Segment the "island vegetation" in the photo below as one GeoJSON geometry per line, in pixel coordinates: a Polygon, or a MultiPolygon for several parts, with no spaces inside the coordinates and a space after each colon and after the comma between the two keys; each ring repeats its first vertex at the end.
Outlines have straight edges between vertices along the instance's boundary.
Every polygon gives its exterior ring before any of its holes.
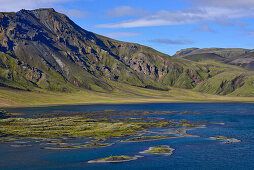
{"type": "Polygon", "coordinates": [[[175,136],[171,135],[173,136],[167,135],[159,135],[157,136],[144,136],[136,137],[124,140],[121,141],[124,142],[139,142],[150,141],[163,139],[172,138],[176,138],[180,136],[175,136]]]}
{"type": "Polygon", "coordinates": [[[94,148],[111,146],[114,143],[103,143],[109,139],[122,139],[121,142],[137,142],[183,137],[187,136],[186,130],[189,129],[201,126],[198,122],[193,122],[185,120],[171,120],[159,117],[148,117],[143,115],[155,115],[178,114],[178,113],[171,111],[156,111],[154,112],[142,111],[120,112],[114,111],[99,111],[95,112],[75,112],[71,113],[69,112],[45,114],[37,114],[23,117],[24,115],[13,115],[8,113],[12,117],[7,117],[0,119],[0,143],[14,143],[22,139],[35,139],[43,145],[47,145],[42,149],[71,149],[94,148]],[[66,141],[74,138],[81,138],[90,139],[87,144],[69,143],[66,141]],[[167,128],[169,132],[161,133],[163,132],[148,131],[152,128],[154,129],[167,128]],[[152,133],[158,133],[158,135],[152,136],[144,134],[150,134],[152,133]],[[129,137],[133,137],[128,139],[123,140],[123,138],[127,138],[129,137]]]}
{"type": "Polygon", "coordinates": [[[72,145],[68,143],[64,143],[64,144],[51,147],[45,147],[41,149],[57,149],[55,150],[60,149],[58,150],[65,149],[74,149],[89,148],[98,148],[111,146],[114,144],[112,143],[91,143],[83,145],[72,145]]]}
{"type": "Polygon", "coordinates": [[[170,156],[174,153],[172,152],[176,149],[170,148],[170,146],[166,145],[161,145],[159,146],[149,147],[149,149],[139,153],[146,154],[150,154],[163,155],[170,156]]]}
{"type": "Polygon", "coordinates": [[[122,155],[120,156],[112,156],[104,158],[102,158],[94,160],[88,161],[88,163],[107,163],[105,162],[114,163],[125,162],[129,161],[136,160],[139,158],[144,157],[142,156],[131,156],[133,157],[129,156],[122,155]]]}
{"type": "MultiPolygon", "coordinates": [[[[126,115],[130,116],[132,113],[135,115],[139,114],[139,112],[134,112],[130,113],[124,112],[118,112],[102,111],[104,112],[86,113],[82,113],[70,114],[73,116],[66,116],[71,113],[56,114],[42,115],[36,115],[32,118],[11,117],[11,118],[0,119],[0,137],[11,138],[15,137],[28,138],[59,138],[64,137],[68,138],[85,137],[91,137],[94,139],[100,140],[112,138],[122,138],[136,135],[137,134],[150,128],[183,127],[196,127],[201,126],[195,122],[192,123],[180,120],[178,122],[166,119],[154,118],[144,117],[146,118],[138,118],[128,117],[116,119],[112,116],[126,115]]],[[[140,115],[149,114],[166,114],[166,112],[141,112],[140,115]]],[[[147,139],[158,138],[168,138],[174,136],[159,136],[155,137],[146,137],[147,139]]],[[[167,114],[172,114],[172,112],[168,112],[167,114]]]]}
{"type": "Polygon", "coordinates": [[[217,136],[213,137],[209,137],[212,139],[218,140],[223,142],[224,143],[228,144],[231,143],[236,143],[241,142],[241,140],[233,138],[231,138],[223,136],[217,136]]]}
{"type": "MultiPolygon", "coordinates": [[[[161,117],[158,115],[179,114],[198,114],[194,112],[187,112],[179,113],[172,111],[132,111],[128,112],[108,111],[86,112],[67,112],[44,114],[25,115],[11,114],[5,111],[2,111],[2,116],[0,120],[0,143],[10,143],[14,147],[21,147],[30,146],[29,142],[19,140],[25,139],[24,140],[32,139],[37,141],[43,145],[47,145],[41,148],[44,149],[71,149],[94,148],[107,147],[113,145],[115,142],[105,142],[110,139],[121,139],[120,142],[141,142],[174,138],[185,137],[198,137],[196,136],[187,134],[187,130],[191,130],[194,128],[205,127],[205,122],[195,122],[183,119],[177,120],[172,120],[161,117]],[[69,140],[76,138],[88,140],[86,144],[75,143],[70,143],[69,140]],[[163,128],[163,131],[155,131],[160,129],[163,128]],[[151,115],[157,115],[155,117],[151,115]]],[[[219,136],[213,138],[227,143],[240,142],[236,139],[219,136]]],[[[165,146],[156,147],[150,148],[150,151],[167,151],[172,150],[165,146]]]]}

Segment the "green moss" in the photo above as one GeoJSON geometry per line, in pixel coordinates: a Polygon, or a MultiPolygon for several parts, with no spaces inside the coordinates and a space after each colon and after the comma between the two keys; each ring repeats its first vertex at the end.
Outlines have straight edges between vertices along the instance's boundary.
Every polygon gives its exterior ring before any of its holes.
{"type": "Polygon", "coordinates": [[[113,145],[113,143],[92,143],[84,145],[70,145],[67,143],[63,145],[61,145],[50,147],[46,147],[43,149],[75,149],[90,148],[94,148],[107,147],[113,145]]]}
{"type": "MultiPolygon", "coordinates": [[[[2,136],[15,137],[28,137],[51,138],[55,138],[67,136],[68,137],[92,137],[98,140],[92,140],[90,146],[95,145],[103,139],[116,138],[121,138],[131,136],[150,128],[177,127],[194,127],[197,126],[189,122],[173,122],[169,120],[163,119],[151,119],[145,118],[135,119],[131,118],[119,119],[112,119],[108,117],[118,115],[127,115],[131,116],[138,115],[161,114],[170,114],[173,112],[160,112],[156,113],[148,112],[134,112],[126,113],[110,112],[104,111],[106,112],[92,113],[81,113],[77,115],[71,116],[67,116],[59,114],[57,115],[50,115],[45,117],[33,118],[8,118],[0,120],[0,131],[2,132],[2,136]]],[[[167,138],[175,136],[168,136],[149,136],[139,137],[127,140],[127,141],[136,140],[152,140],[162,138],[167,138]]]]}
{"type": "Polygon", "coordinates": [[[111,156],[109,157],[100,159],[103,160],[108,161],[121,160],[128,160],[132,158],[133,157],[127,156],[111,156]]]}
{"type": "Polygon", "coordinates": [[[199,84],[195,89],[197,91],[199,91],[207,93],[224,95],[232,93],[234,91],[242,86],[243,86],[244,81],[238,81],[237,82],[238,78],[240,80],[242,75],[242,72],[223,72],[225,73],[221,73],[218,75],[213,77],[206,81],[199,84]],[[237,83],[238,82],[240,83],[237,83]]]}
{"type": "Polygon", "coordinates": [[[173,154],[174,149],[167,145],[159,145],[161,146],[150,147],[149,149],[139,153],[152,154],[161,155],[165,155],[169,156],[173,154]]]}
{"type": "Polygon", "coordinates": [[[51,138],[55,138],[64,136],[75,137],[88,137],[109,138],[117,138],[132,135],[144,129],[140,125],[130,124],[123,122],[119,122],[113,123],[105,121],[98,122],[92,119],[88,119],[78,116],[73,117],[49,118],[28,119],[22,118],[12,118],[0,120],[0,130],[3,134],[14,137],[32,137],[51,138]]]}
{"type": "Polygon", "coordinates": [[[150,141],[163,139],[172,138],[176,138],[177,136],[162,135],[158,135],[160,136],[146,136],[136,137],[124,140],[121,142],[137,142],[150,141]]]}
{"type": "Polygon", "coordinates": [[[98,159],[90,161],[88,161],[88,163],[92,163],[107,162],[116,163],[120,162],[124,162],[138,159],[139,158],[143,156],[132,156],[134,157],[122,155],[120,156],[112,156],[98,159]]]}

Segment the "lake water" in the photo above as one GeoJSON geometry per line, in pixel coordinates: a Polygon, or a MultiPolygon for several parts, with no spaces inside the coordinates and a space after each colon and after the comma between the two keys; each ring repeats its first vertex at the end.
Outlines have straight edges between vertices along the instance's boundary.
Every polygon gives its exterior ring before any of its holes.
{"type": "Polygon", "coordinates": [[[12,108],[8,109],[9,112],[18,113],[37,114],[67,111],[73,112],[82,111],[116,110],[119,111],[175,111],[180,112],[187,111],[198,112],[202,114],[186,114],[182,115],[176,114],[162,115],[170,119],[184,119],[196,121],[225,123],[224,125],[214,124],[207,125],[207,128],[199,128],[189,131],[189,134],[197,135],[201,137],[190,137],[171,139],[166,139],[154,141],[133,143],[123,143],[119,142],[111,147],[91,149],[65,150],[49,150],[39,149],[42,147],[37,143],[33,142],[31,147],[16,148],[10,147],[11,143],[6,143],[0,144],[0,169],[72,169],[117,170],[154,169],[191,169],[195,170],[204,169],[220,169],[239,170],[254,169],[254,104],[234,103],[216,103],[204,104],[176,103],[164,104],[138,104],[116,105],[95,105],[73,106],[60,106],[40,108],[12,108]],[[104,163],[88,164],[87,161],[99,158],[106,157],[113,155],[140,155],[139,152],[147,149],[151,146],[156,146],[158,145],[169,145],[175,149],[172,156],[150,155],[144,155],[144,157],[134,161],[119,163],[104,163]],[[242,141],[239,143],[225,144],[219,141],[208,139],[210,137],[220,135],[235,138],[242,141]]]}

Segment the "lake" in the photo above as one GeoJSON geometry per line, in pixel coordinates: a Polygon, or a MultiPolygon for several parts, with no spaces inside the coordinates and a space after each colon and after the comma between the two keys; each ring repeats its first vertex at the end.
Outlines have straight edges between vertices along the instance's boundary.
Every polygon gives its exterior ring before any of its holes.
{"type": "Polygon", "coordinates": [[[175,120],[185,119],[193,121],[223,123],[225,124],[207,124],[207,128],[196,128],[188,132],[188,134],[201,136],[199,137],[190,137],[178,138],[132,143],[117,142],[114,146],[90,149],[86,148],[74,150],[51,150],[41,149],[41,145],[35,141],[30,141],[31,147],[10,147],[11,143],[0,143],[0,169],[86,169],[101,170],[148,169],[191,169],[195,170],[200,169],[234,169],[239,170],[254,169],[254,104],[248,103],[157,103],[155,104],[131,104],[93,105],[71,106],[62,106],[23,108],[7,108],[8,111],[14,113],[24,113],[28,116],[39,114],[59,112],[72,112],[95,111],[107,110],[126,111],[177,111],[173,114],[163,115],[164,118],[175,120]],[[134,156],[147,149],[152,146],[158,145],[170,145],[175,150],[171,156],[155,155],[143,155],[143,157],[133,161],[118,163],[99,163],[89,164],[88,161],[113,155],[127,155],[134,156]],[[218,135],[225,136],[241,140],[241,142],[228,144],[208,138],[218,135]],[[177,114],[184,111],[198,112],[202,114],[177,114]]]}

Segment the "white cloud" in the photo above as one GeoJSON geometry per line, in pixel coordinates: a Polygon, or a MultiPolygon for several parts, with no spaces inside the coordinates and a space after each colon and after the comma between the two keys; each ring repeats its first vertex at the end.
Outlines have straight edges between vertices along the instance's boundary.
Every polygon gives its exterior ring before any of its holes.
{"type": "Polygon", "coordinates": [[[114,38],[129,37],[134,37],[139,36],[142,34],[135,32],[112,32],[108,33],[103,34],[108,37],[114,38]]]}
{"type": "Polygon", "coordinates": [[[254,4],[254,1],[252,0],[188,0],[192,3],[196,5],[203,5],[201,6],[206,5],[206,6],[227,7],[238,7],[236,8],[243,7],[248,7],[248,8],[252,6],[253,8],[254,4]]]}
{"type": "Polygon", "coordinates": [[[147,14],[148,12],[144,10],[136,9],[133,8],[129,6],[119,6],[121,7],[117,7],[111,10],[106,11],[107,15],[108,15],[112,17],[116,17],[129,16],[141,16],[147,14]]]}
{"type": "Polygon", "coordinates": [[[177,25],[186,24],[190,24],[208,21],[227,21],[233,19],[237,19],[247,17],[253,17],[254,13],[253,13],[251,8],[251,10],[241,9],[242,8],[236,9],[237,8],[232,9],[228,8],[208,7],[201,7],[197,8],[191,8],[182,10],[170,11],[159,11],[149,15],[145,17],[141,17],[137,19],[122,21],[124,22],[105,24],[96,25],[96,27],[101,28],[128,28],[139,27],[156,26],[177,25]]]}
{"type": "Polygon", "coordinates": [[[191,44],[195,43],[191,40],[186,39],[182,38],[180,39],[175,40],[167,39],[154,39],[149,41],[149,42],[163,44],[168,44],[179,45],[187,44],[191,44]]]}

